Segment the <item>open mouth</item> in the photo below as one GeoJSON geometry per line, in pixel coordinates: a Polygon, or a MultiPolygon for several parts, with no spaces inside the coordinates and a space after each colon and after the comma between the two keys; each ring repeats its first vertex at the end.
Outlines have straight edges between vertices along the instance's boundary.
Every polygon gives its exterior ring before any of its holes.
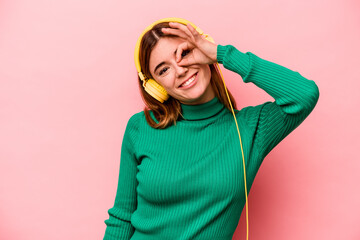
{"type": "Polygon", "coordinates": [[[197,78],[195,77],[197,77],[197,73],[195,73],[192,77],[187,80],[180,85],[179,88],[184,88],[192,86],[195,82],[197,78]]]}

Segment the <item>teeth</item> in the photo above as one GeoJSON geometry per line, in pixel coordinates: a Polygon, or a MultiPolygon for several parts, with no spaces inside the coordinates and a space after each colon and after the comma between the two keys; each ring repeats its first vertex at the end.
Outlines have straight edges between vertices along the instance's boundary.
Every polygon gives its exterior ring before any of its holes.
{"type": "Polygon", "coordinates": [[[192,81],[193,82],[196,76],[195,74],[194,76],[181,85],[181,87],[189,85],[192,81]]]}

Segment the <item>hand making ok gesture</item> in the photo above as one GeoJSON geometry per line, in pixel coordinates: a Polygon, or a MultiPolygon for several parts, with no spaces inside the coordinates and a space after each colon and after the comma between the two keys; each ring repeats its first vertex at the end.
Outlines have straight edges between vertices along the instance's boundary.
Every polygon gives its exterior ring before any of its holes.
{"type": "Polygon", "coordinates": [[[162,31],[165,35],[168,34],[174,35],[186,40],[186,41],[178,45],[176,56],[176,60],[178,64],[183,66],[195,64],[212,64],[216,62],[217,52],[217,45],[207,40],[194,29],[191,24],[184,25],[180,23],[174,22],[169,23],[170,28],[162,28],[162,31]],[[187,53],[186,58],[184,55],[187,53]]]}

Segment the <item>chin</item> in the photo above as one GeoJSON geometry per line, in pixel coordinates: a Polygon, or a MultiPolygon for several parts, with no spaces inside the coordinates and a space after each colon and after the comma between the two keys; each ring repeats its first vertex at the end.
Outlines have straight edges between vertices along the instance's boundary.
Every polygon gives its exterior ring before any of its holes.
{"type": "Polygon", "coordinates": [[[199,76],[200,77],[195,84],[195,85],[190,88],[185,90],[181,90],[174,95],[175,96],[177,95],[176,99],[177,99],[181,102],[187,104],[196,104],[204,102],[211,99],[214,94],[211,88],[210,79],[207,82],[203,77],[199,76]]]}

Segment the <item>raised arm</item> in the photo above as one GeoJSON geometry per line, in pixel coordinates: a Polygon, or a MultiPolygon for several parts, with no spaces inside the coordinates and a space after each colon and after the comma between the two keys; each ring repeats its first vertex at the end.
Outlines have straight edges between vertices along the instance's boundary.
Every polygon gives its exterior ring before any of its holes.
{"type": "Polygon", "coordinates": [[[231,45],[218,45],[205,39],[189,24],[186,26],[179,23],[171,23],[169,28],[164,28],[163,33],[175,35],[186,40],[186,41],[179,45],[176,52],[176,58],[179,66],[184,66],[195,64],[212,64],[216,62],[222,63],[224,67],[241,75],[245,83],[251,82],[265,91],[276,100],[273,102],[268,102],[254,107],[250,106],[243,109],[239,112],[240,118],[246,122],[252,131],[253,137],[252,141],[256,147],[256,156],[258,160],[255,164],[261,164],[261,160],[283,139],[301,123],[311,112],[314,108],[319,98],[319,90],[314,81],[305,78],[297,72],[272,62],[263,59],[250,52],[245,53],[241,52],[231,45]],[[181,58],[182,54],[185,50],[190,51],[185,58],[181,58]]]}
{"type": "MultiPolygon", "coordinates": [[[[253,131],[254,143],[256,144],[260,160],[264,158],[276,145],[298,126],[302,123],[307,116],[312,112],[319,98],[319,89],[313,80],[308,80],[297,72],[272,62],[263,59],[250,52],[245,53],[241,52],[231,45],[221,46],[223,45],[217,45],[217,58],[218,62],[223,64],[224,67],[241,75],[245,83],[251,82],[265,91],[276,100],[273,102],[269,102],[256,106],[250,106],[241,110],[240,114],[253,131]]],[[[256,163],[261,165],[261,162],[256,163]]]]}

